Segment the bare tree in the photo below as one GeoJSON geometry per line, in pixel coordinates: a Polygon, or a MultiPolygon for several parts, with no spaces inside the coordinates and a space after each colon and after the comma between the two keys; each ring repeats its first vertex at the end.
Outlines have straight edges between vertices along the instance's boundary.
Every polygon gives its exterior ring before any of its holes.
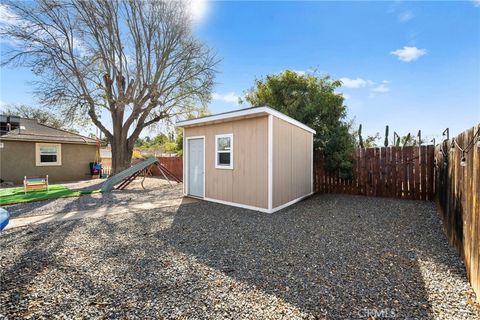
{"type": "Polygon", "coordinates": [[[59,129],[69,129],[67,130],[78,132],[75,128],[81,128],[86,126],[90,124],[89,119],[84,117],[82,118],[66,119],[60,116],[54,112],[45,108],[40,108],[22,104],[9,104],[1,106],[2,110],[1,112],[6,115],[18,116],[24,118],[36,120],[38,123],[50,126],[51,127],[59,129]]]}
{"type": "Polygon", "coordinates": [[[12,43],[11,50],[4,54],[2,65],[20,65],[30,67],[40,80],[36,82],[36,93],[43,105],[59,107],[66,118],[82,113],[88,116],[110,141],[112,148],[112,165],[115,173],[129,167],[135,142],[144,128],[191,111],[198,106],[205,106],[210,99],[217,60],[209,48],[194,38],[185,1],[127,1],[105,0],[99,1],[71,0],[38,0],[34,3],[13,1],[5,4],[8,19],[0,25],[0,35],[12,43]],[[108,114],[112,120],[106,120],[102,115],[108,114]]]}

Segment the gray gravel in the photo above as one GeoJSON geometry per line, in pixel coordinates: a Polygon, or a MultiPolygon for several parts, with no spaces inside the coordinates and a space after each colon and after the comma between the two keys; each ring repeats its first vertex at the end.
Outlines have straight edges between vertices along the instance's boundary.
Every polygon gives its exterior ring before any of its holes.
{"type": "MultiPolygon", "coordinates": [[[[62,198],[3,206],[10,213],[12,218],[20,217],[67,213],[73,211],[88,210],[109,207],[116,205],[125,205],[137,201],[145,202],[152,201],[159,199],[174,199],[181,196],[182,185],[172,182],[173,188],[163,179],[147,177],[144,182],[145,191],[141,186],[141,182],[143,178],[138,178],[131,183],[125,190],[115,190],[109,193],[99,193],[77,197],[62,198]]],[[[100,188],[104,180],[88,180],[79,182],[62,184],[73,190],[95,190],[100,188]]]]}
{"type": "Polygon", "coordinates": [[[179,209],[172,208],[139,212],[133,216],[78,220],[10,230],[0,234],[0,317],[114,318],[190,318],[313,319],[317,318],[338,319],[388,316],[403,319],[479,319],[479,308],[467,302],[472,293],[467,281],[462,263],[447,243],[432,203],[424,202],[339,195],[319,195],[271,215],[205,202],[183,205],[179,209]]]}

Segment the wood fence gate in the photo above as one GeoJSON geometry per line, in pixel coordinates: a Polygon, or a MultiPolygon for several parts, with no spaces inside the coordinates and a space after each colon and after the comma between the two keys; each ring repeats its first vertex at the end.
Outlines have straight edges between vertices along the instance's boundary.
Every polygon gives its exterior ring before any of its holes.
{"type": "Polygon", "coordinates": [[[324,167],[324,157],[320,151],[315,151],[314,158],[314,175],[315,191],[322,193],[344,193],[370,196],[391,197],[424,200],[434,200],[434,145],[428,145],[424,146],[391,147],[356,149],[353,158],[353,177],[349,179],[339,178],[338,174],[326,171],[324,167]]]}

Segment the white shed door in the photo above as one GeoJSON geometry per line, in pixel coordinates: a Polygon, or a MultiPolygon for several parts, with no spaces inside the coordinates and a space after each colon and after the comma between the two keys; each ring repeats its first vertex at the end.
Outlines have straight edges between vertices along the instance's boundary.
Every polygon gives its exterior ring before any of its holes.
{"type": "Polygon", "coordinates": [[[189,139],[188,142],[188,194],[193,196],[202,197],[204,196],[204,138],[196,138],[194,139],[189,139]]]}

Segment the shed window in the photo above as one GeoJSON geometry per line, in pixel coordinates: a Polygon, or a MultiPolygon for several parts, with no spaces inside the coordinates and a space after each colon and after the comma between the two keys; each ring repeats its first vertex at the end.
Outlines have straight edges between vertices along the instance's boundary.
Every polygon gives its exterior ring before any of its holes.
{"type": "Polygon", "coordinates": [[[61,165],[61,144],[57,144],[37,143],[36,146],[36,166],[57,166],[61,165]]]}
{"type": "Polygon", "coordinates": [[[220,135],[216,135],[216,144],[215,149],[216,157],[216,162],[215,167],[219,169],[233,169],[233,134],[224,134],[220,135]]]}

